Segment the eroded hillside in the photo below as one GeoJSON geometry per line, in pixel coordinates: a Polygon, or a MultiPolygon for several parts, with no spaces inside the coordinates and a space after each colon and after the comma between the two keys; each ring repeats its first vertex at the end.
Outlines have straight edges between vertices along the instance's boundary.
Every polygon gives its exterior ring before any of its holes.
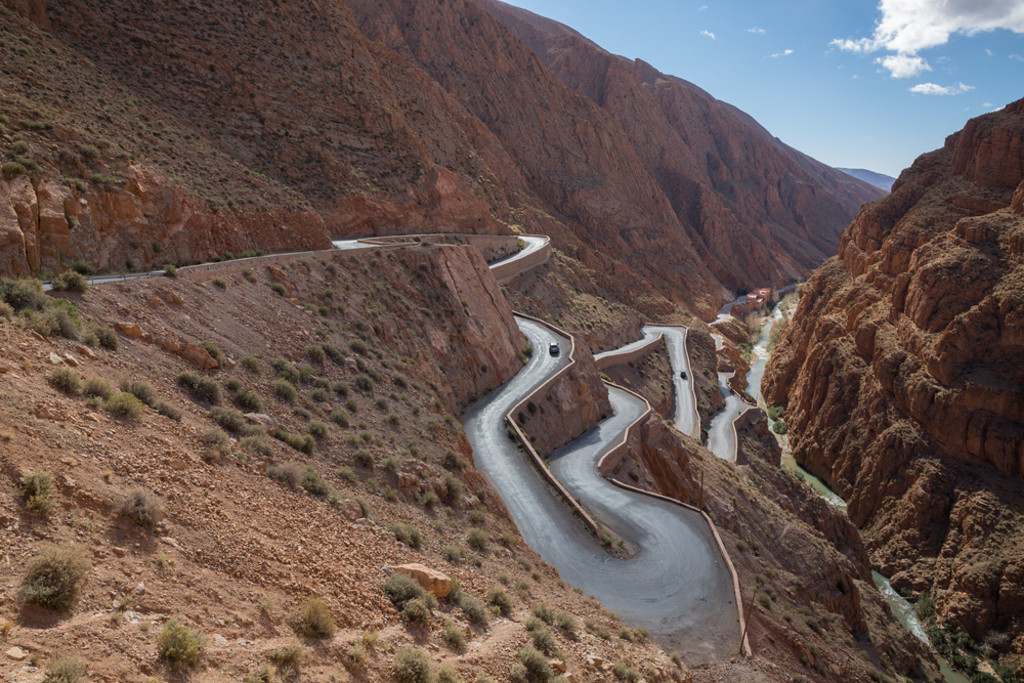
{"type": "Polygon", "coordinates": [[[0,515],[10,573],[0,588],[4,673],[26,681],[68,656],[84,661],[91,680],[141,681],[189,669],[192,680],[276,680],[296,672],[308,680],[392,680],[415,648],[438,674],[445,665],[465,680],[485,673],[505,679],[527,645],[545,651],[581,680],[615,664],[667,680],[685,673],[661,651],[558,579],[555,571],[524,546],[498,497],[477,473],[460,426],[450,411],[518,370],[523,341],[479,254],[471,248],[437,247],[349,255],[325,254],[228,265],[162,278],[99,286],[72,297],[80,312],[82,341],[45,337],[0,316],[3,450],[0,515]],[[33,559],[64,542],[86,569],[76,596],[57,610],[41,609],[39,593],[27,600],[25,575],[33,559]],[[459,591],[436,601],[386,589],[391,566],[418,561],[459,581],[459,591]],[[206,644],[196,662],[157,651],[172,618],[200,635],[206,644]]]}

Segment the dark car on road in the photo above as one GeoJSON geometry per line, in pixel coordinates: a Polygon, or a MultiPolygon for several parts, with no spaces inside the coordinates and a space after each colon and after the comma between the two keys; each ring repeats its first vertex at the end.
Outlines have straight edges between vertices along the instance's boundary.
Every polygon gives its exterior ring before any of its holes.
{"type": "Polygon", "coordinates": [[[551,356],[560,356],[560,349],[558,343],[551,343],[549,346],[549,352],[551,356]]]}

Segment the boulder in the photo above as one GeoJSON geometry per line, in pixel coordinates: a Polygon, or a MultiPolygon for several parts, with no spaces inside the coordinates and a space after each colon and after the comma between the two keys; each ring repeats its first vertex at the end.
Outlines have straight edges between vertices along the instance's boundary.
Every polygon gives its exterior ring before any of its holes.
{"type": "Polygon", "coordinates": [[[395,571],[403,573],[408,575],[415,579],[422,587],[429,591],[437,598],[444,598],[451,592],[451,579],[446,575],[438,571],[419,563],[412,563],[394,567],[395,571]]]}

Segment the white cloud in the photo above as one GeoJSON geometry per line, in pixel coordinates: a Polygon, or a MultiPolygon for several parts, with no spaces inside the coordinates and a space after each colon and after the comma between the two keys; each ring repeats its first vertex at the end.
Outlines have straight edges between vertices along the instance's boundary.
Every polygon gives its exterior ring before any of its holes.
{"type": "Polygon", "coordinates": [[[708,9],[708,5],[703,5],[699,7],[697,11],[700,12],[704,11],[708,9]]]}
{"type": "Polygon", "coordinates": [[[923,58],[916,56],[912,56],[899,54],[876,58],[874,61],[890,72],[892,78],[906,78],[918,75],[924,71],[931,71],[931,68],[923,58]]]}
{"type": "Polygon", "coordinates": [[[1009,58],[1017,61],[1024,62],[1024,58],[1020,55],[1015,54],[1011,54],[1010,56],[1009,54],[1009,58]]]}
{"type": "Polygon", "coordinates": [[[996,54],[990,49],[986,48],[985,51],[986,55],[990,57],[994,56],[996,54]]]}
{"type": "Polygon", "coordinates": [[[894,78],[909,77],[921,72],[909,69],[906,59],[915,57],[920,51],[946,44],[952,35],[959,34],[971,36],[981,32],[1004,29],[1024,35],[1024,4],[1017,0],[946,0],[939,2],[932,0],[879,0],[880,15],[871,38],[849,39],[835,39],[828,44],[846,52],[867,53],[884,50],[890,53],[885,59],[900,58],[905,59],[879,62],[890,71],[894,78]]]}
{"type": "Polygon", "coordinates": [[[932,83],[922,83],[909,88],[910,92],[927,95],[957,95],[974,89],[974,87],[960,83],[956,86],[942,86],[932,83]]]}
{"type": "Polygon", "coordinates": [[[756,34],[762,35],[766,34],[765,29],[755,26],[750,28],[746,29],[746,32],[756,34]]]}
{"type": "Polygon", "coordinates": [[[699,35],[709,38],[713,40],[715,39],[715,35],[713,32],[706,30],[701,30],[699,35]]]}
{"type": "Polygon", "coordinates": [[[770,58],[776,58],[784,56],[788,56],[794,53],[794,49],[785,49],[784,51],[776,53],[769,55],[770,58]]]}

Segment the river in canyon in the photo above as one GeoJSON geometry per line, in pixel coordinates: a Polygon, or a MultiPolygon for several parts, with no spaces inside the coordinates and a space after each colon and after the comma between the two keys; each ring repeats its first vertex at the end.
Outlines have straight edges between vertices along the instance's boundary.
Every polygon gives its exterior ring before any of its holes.
{"type": "MultiPolygon", "coordinates": [[[[766,363],[771,353],[770,344],[772,327],[781,323],[787,311],[783,311],[783,306],[778,305],[764,321],[757,343],[753,346],[750,359],[751,367],[747,375],[749,394],[757,399],[758,406],[768,410],[761,393],[761,385],[766,363]]],[[[874,583],[888,603],[892,612],[908,631],[931,648],[931,643],[914,607],[891,586],[889,579],[876,571],[871,571],[874,583]]],[[[831,505],[845,510],[847,503],[829,488],[825,482],[803,469],[793,458],[785,435],[776,435],[783,449],[782,466],[791,471],[807,483],[831,505]]],[[[970,683],[968,678],[952,669],[948,662],[933,651],[946,683],[970,683]]],[[[729,314],[724,309],[720,316],[729,314]]]]}

